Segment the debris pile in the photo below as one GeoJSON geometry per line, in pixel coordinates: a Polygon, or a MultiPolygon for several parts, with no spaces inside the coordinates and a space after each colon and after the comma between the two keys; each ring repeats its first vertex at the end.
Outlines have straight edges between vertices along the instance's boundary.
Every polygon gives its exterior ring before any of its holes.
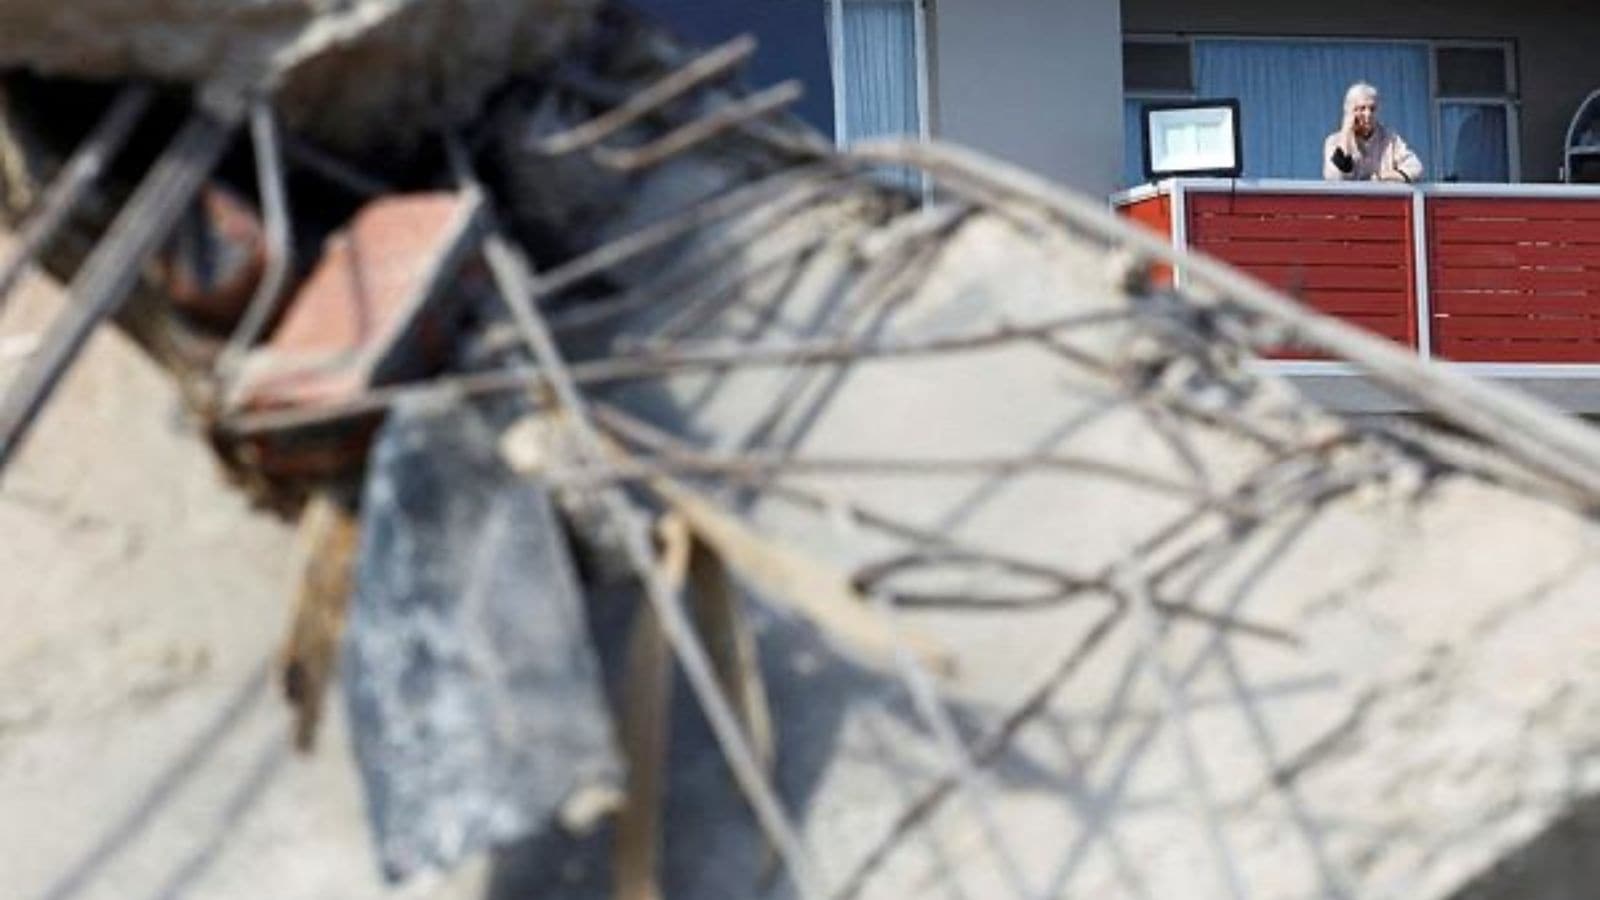
{"type": "MultiPolygon", "coordinates": [[[[775,880],[800,897],[908,896],[944,883],[975,896],[1517,897],[1540,873],[1505,880],[1497,860],[1530,857],[1600,790],[1595,589],[1600,436],[1515,395],[1438,368],[1302,308],[1208,259],[1183,257],[1087,200],[954,147],[887,143],[837,153],[783,112],[791,85],[750,93],[729,80],[750,42],[691,56],[628,12],[607,7],[541,69],[507,73],[471,116],[432,116],[396,159],[334,136],[301,126],[282,95],[213,86],[195,101],[142,86],[96,91],[17,75],[8,84],[8,146],[71,146],[37,114],[64,90],[105,111],[101,127],[81,123],[79,156],[20,153],[5,192],[36,197],[22,230],[80,301],[0,405],[0,466],[86,333],[112,313],[173,370],[242,486],[302,521],[312,552],[284,669],[308,747],[338,653],[380,859],[396,879],[520,838],[560,832],[549,853],[606,853],[609,873],[560,885],[561,896],[754,896],[775,880]],[[1431,415],[1430,423],[1351,421],[1321,411],[1251,365],[1252,354],[1285,345],[1351,362],[1431,415]],[[165,150],[138,141],[139,118],[185,123],[165,150]]],[[[450,5],[408,3],[422,22],[450,5]]]]}
{"type": "Polygon", "coordinates": [[[46,0],[7,0],[0,42],[0,66],[71,79],[139,79],[178,84],[209,84],[224,90],[272,90],[274,107],[299,135],[348,153],[397,153],[428,133],[475,118],[489,94],[512,75],[552,68],[585,42],[592,29],[601,0],[241,0],[89,0],[63,4],[46,0]]]}

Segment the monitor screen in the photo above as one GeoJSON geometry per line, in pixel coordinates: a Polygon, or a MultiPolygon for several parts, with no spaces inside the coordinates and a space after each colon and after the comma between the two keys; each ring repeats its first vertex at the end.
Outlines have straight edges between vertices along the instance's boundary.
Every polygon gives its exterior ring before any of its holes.
{"type": "Polygon", "coordinates": [[[1242,159],[1238,101],[1229,99],[1146,105],[1143,109],[1145,172],[1151,180],[1181,175],[1238,177],[1242,169],[1242,159]]]}

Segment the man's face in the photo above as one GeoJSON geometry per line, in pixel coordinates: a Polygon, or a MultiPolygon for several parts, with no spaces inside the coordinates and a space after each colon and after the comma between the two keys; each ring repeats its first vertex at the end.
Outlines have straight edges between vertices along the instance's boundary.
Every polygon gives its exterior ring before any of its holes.
{"type": "Polygon", "coordinates": [[[1352,109],[1352,120],[1353,128],[1357,135],[1362,138],[1369,137],[1377,122],[1378,102],[1372,99],[1361,99],[1356,102],[1352,109]]]}

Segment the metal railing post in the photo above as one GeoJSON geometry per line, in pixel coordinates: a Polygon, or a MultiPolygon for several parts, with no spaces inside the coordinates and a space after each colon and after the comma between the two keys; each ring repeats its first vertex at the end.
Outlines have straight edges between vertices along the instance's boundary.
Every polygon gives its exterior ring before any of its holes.
{"type": "Polygon", "coordinates": [[[1429,237],[1427,222],[1428,208],[1427,192],[1423,187],[1413,189],[1412,202],[1412,262],[1414,269],[1414,312],[1416,317],[1417,353],[1423,359],[1433,359],[1431,300],[1430,296],[1428,243],[1429,237]]]}

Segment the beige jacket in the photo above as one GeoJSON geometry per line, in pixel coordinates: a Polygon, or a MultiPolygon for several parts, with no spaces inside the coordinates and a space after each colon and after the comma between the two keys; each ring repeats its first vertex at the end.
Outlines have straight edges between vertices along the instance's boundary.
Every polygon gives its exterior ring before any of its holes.
{"type": "Polygon", "coordinates": [[[1379,123],[1368,139],[1362,140],[1353,136],[1347,139],[1340,131],[1327,136],[1323,151],[1323,173],[1325,180],[1388,181],[1420,181],[1424,173],[1421,162],[1400,136],[1379,123]],[[1342,145],[1355,162],[1354,169],[1348,174],[1339,170],[1331,160],[1334,149],[1342,145]]]}

